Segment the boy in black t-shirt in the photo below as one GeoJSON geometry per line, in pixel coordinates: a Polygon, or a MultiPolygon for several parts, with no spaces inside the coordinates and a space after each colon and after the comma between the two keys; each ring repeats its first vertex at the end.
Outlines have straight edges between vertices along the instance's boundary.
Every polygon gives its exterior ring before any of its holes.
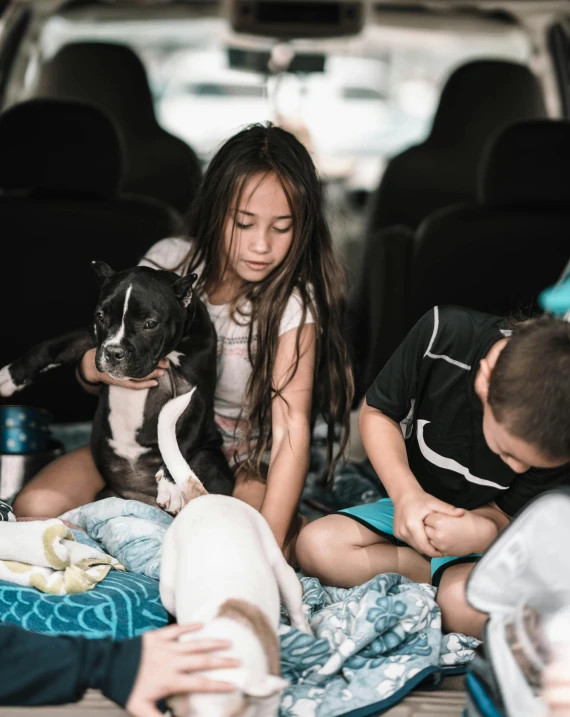
{"type": "Polygon", "coordinates": [[[442,610],[444,629],[479,636],[486,617],[466,605],[464,594],[465,582],[478,556],[485,551],[512,516],[535,496],[570,479],[570,323],[546,317],[518,324],[511,332],[498,317],[456,307],[435,307],[416,324],[369,388],[360,416],[360,430],[364,447],[390,498],[348,509],[309,524],[299,535],[296,554],[303,570],[328,584],[352,588],[382,572],[397,572],[419,582],[439,583],[438,601],[442,610]]]}

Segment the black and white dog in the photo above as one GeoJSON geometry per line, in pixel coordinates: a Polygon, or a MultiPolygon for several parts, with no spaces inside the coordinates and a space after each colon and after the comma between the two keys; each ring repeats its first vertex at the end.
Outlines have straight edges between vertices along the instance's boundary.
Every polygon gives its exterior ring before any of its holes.
{"type": "Polygon", "coordinates": [[[161,506],[175,515],[189,499],[172,479],[162,463],[158,445],[157,426],[160,410],[174,396],[192,391],[191,402],[177,424],[177,436],[185,459],[210,493],[231,494],[235,479],[221,449],[221,438],[214,420],[213,403],[216,380],[216,333],[205,306],[192,290],[196,274],[180,277],[171,272],[139,267],[116,273],[104,262],[92,262],[102,286],[98,304],[94,314],[94,329],[83,329],[44,342],[0,370],[0,396],[9,396],[32,382],[39,374],[63,364],[78,361],[85,351],[96,346],[96,367],[116,380],[141,379],[153,371],[161,358],[169,357],[170,367],[154,388],[139,390],[103,384],[93,424],[91,446],[94,459],[111,493],[125,499],[134,499],[161,506]]]}

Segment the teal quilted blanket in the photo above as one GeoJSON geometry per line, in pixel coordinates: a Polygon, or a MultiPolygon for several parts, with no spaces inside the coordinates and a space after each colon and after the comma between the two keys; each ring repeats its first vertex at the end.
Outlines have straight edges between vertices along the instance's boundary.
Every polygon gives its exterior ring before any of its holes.
{"type": "Polygon", "coordinates": [[[82,636],[89,638],[111,637],[116,640],[136,636],[150,629],[161,627],[167,624],[168,616],[160,601],[157,581],[145,576],[127,573],[111,573],[91,591],[75,595],[57,596],[45,594],[33,588],[26,588],[0,581],[0,622],[19,626],[32,631],[44,634],[82,636]]]}

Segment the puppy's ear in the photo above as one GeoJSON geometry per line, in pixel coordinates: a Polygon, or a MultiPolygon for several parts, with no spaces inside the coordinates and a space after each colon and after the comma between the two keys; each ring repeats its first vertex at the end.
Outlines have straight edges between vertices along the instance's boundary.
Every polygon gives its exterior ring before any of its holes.
{"type": "Polygon", "coordinates": [[[173,285],[174,292],[183,308],[187,308],[191,302],[193,297],[193,289],[192,287],[197,278],[197,274],[192,273],[176,280],[173,285]]]}
{"type": "Polygon", "coordinates": [[[92,261],[92,266],[99,280],[101,285],[102,285],[112,277],[116,273],[109,265],[104,262],[100,261],[92,261]]]}
{"type": "Polygon", "coordinates": [[[277,676],[265,674],[265,675],[256,676],[254,680],[248,680],[244,688],[244,692],[246,696],[259,699],[268,698],[273,696],[279,693],[287,687],[289,683],[284,679],[277,676]]]}

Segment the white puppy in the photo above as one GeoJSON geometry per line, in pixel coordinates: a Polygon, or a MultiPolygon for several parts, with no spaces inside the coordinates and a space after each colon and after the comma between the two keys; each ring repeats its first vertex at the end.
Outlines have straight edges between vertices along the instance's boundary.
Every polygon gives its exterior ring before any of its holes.
{"type": "MultiPolygon", "coordinates": [[[[163,544],[160,583],[160,594],[164,607],[182,624],[199,622],[205,625],[189,639],[228,639],[233,646],[219,654],[239,659],[241,667],[205,672],[208,677],[235,683],[235,693],[197,694],[176,698],[169,704],[177,717],[271,717],[278,714],[280,693],[287,683],[280,676],[280,657],[277,631],[280,620],[280,603],[284,602],[293,626],[310,634],[310,628],[302,612],[302,588],[294,571],[287,563],[268,525],[258,512],[240,500],[222,495],[199,495],[185,506],[167,531],[163,544]]],[[[191,398],[186,394],[167,403],[159,417],[159,444],[163,459],[173,478],[181,487],[193,483],[195,495],[205,492],[181,454],[176,441],[175,425],[191,398]]]]}

